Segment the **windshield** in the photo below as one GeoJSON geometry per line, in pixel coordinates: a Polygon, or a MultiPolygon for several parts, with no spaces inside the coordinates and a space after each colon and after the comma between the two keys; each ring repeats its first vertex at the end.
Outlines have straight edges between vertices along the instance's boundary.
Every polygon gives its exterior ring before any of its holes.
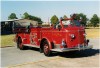
{"type": "Polygon", "coordinates": [[[80,22],[76,20],[71,20],[73,21],[67,20],[63,21],[62,20],[62,25],[63,23],[64,27],[67,27],[69,25],[76,26],[80,26],[80,22]]]}

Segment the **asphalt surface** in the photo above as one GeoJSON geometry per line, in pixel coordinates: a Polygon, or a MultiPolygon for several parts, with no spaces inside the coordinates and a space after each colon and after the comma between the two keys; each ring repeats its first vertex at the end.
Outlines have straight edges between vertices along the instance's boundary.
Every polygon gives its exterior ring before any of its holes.
{"type": "MultiPolygon", "coordinates": [[[[20,50],[15,47],[17,46],[13,47],[1,48],[1,67],[6,67],[16,65],[25,63],[30,62],[34,62],[43,60],[55,58],[59,56],[61,57],[65,57],[67,56],[62,53],[53,53],[55,54],[50,57],[48,57],[44,56],[44,54],[39,52],[39,49],[34,48],[30,48],[27,50],[20,50]]],[[[83,52],[87,54],[85,55],[79,55],[81,56],[77,55],[74,55],[75,56],[73,57],[73,54],[71,57],[70,55],[68,56],[67,54],[68,59],[69,57],[72,58],[72,57],[75,58],[75,57],[79,58],[77,57],[87,57],[96,56],[94,55],[99,54],[100,46],[99,48],[100,43],[99,45],[100,39],[100,38],[96,38],[94,39],[90,39],[90,44],[94,45],[93,46],[93,49],[85,52],[83,52]]],[[[98,57],[97,59],[99,59],[98,57]]]]}

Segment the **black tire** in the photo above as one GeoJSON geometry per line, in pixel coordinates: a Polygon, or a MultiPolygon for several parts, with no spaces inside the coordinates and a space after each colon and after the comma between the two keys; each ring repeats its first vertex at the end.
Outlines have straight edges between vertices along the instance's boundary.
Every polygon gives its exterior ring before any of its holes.
{"type": "Polygon", "coordinates": [[[49,45],[47,41],[44,41],[43,44],[43,51],[45,56],[51,56],[51,53],[49,45]]]}
{"type": "Polygon", "coordinates": [[[18,38],[17,43],[17,48],[21,49],[19,50],[24,50],[24,46],[23,46],[21,38],[18,38]]]}

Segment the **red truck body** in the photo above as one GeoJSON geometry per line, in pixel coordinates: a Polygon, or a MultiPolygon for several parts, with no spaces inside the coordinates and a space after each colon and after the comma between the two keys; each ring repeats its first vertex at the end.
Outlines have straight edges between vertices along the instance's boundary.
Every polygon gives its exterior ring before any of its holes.
{"type": "MultiPolygon", "coordinates": [[[[25,45],[26,46],[30,46],[33,47],[40,48],[40,52],[42,52],[43,51],[46,56],[49,56],[50,55],[52,51],[64,52],[67,51],[80,50],[89,49],[93,47],[91,46],[89,46],[88,43],[90,41],[86,40],[86,36],[84,35],[86,35],[85,30],[83,26],[71,25],[71,24],[66,26],[65,28],[62,22],[63,20],[62,18],[60,21],[60,25],[58,25],[58,28],[54,28],[53,26],[49,27],[37,27],[21,28],[17,28],[15,29],[16,35],[16,40],[18,48],[23,49],[25,45]]],[[[63,19],[65,20],[69,20],[74,22],[75,24],[74,20],[70,19],[63,19]]],[[[78,22],[79,24],[79,21],[78,22]]]]}

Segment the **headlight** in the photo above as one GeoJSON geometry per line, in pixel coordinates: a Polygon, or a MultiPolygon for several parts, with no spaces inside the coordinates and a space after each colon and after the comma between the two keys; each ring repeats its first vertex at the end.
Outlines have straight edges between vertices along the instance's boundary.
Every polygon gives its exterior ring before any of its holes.
{"type": "Polygon", "coordinates": [[[75,37],[75,36],[76,35],[72,34],[70,35],[73,40],[75,37]]]}

